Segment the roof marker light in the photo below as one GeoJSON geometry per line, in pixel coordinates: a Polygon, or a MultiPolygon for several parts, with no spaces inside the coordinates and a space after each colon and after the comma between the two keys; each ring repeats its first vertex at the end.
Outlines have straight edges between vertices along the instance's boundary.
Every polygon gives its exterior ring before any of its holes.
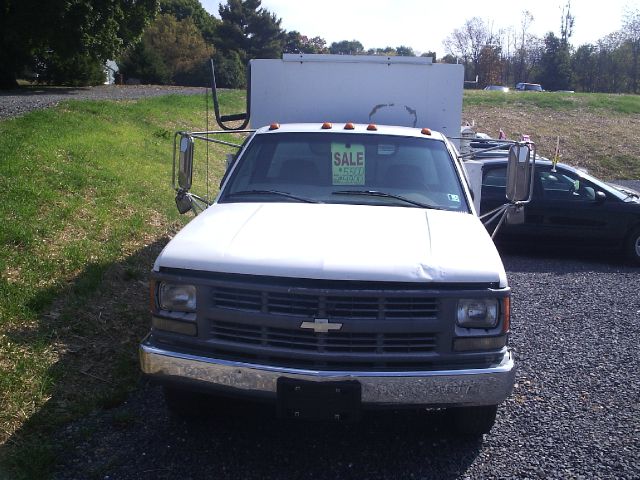
{"type": "Polygon", "coordinates": [[[276,130],[280,128],[280,124],[278,123],[273,123],[271,124],[270,125],[269,130],[276,130]]]}
{"type": "Polygon", "coordinates": [[[428,128],[423,128],[421,131],[422,134],[425,135],[429,135],[429,137],[432,133],[430,129],[428,128]]]}
{"type": "Polygon", "coordinates": [[[354,124],[350,122],[349,122],[345,124],[344,129],[347,130],[354,130],[355,128],[354,124]]]}
{"type": "Polygon", "coordinates": [[[377,131],[378,129],[376,125],[374,124],[370,124],[367,126],[367,130],[370,131],[377,131]]]}
{"type": "Polygon", "coordinates": [[[321,128],[324,129],[332,129],[333,126],[332,123],[328,122],[324,122],[321,128]]]}

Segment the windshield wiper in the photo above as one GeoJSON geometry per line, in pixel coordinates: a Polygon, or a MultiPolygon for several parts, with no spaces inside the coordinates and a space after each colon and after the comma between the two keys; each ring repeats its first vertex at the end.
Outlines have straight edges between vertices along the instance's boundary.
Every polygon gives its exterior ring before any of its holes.
{"type": "Polygon", "coordinates": [[[275,195],[280,196],[307,203],[324,203],[319,201],[312,199],[296,195],[286,192],[275,190],[246,190],[244,191],[240,191],[227,194],[224,198],[239,196],[262,195],[275,195]]]}
{"type": "Polygon", "coordinates": [[[422,208],[441,210],[447,210],[444,208],[427,204],[409,199],[403,196],[392,194],[386,192],[374,190],[342,190],[340,191],[333,191],[332,194],[335,195],[357,195],[379,197],[396,199],[415,206],[422,208]]]}

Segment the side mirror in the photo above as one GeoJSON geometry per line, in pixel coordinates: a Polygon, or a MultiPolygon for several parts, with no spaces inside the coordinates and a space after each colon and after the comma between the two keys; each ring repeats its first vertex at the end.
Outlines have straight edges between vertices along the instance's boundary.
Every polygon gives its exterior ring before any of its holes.
{"type": "Polygon", "coordinates": [[[178,170],[178,186],[183,190],[188,191],[191,187],[192,183],[193,165],[194,145],[194,141],[192,137],[187,135],[181,135],[180,142],[178,170]]]}
{"type": "Polygon", "coordinates": [[[507,168],[507,176],[506,197],[511,202],[518,202],[528,200],[530,196],[533,163],[531,160],[531,148],[527,145],[515,144],[510,147],[507,168]]]}
{"type": "Polygon", "coordinates": [[[604,192],[600,191],[596,191],[595,195],[595,199],[596,203],[603,203],[607,198],[606,194],[604,192]]]}

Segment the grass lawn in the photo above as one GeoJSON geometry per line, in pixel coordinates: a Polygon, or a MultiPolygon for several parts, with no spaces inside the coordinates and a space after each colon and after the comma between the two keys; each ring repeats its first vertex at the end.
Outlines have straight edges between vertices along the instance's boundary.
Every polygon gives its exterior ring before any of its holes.
{"type": "MultiPolygon", "coordinates": [[[[177,214],[170,185],[173,138],[175,130],[202,129],[205,123],[205,96],[169,96],[129,102],[74,101],[0,123],[0,316],[0,478],[4,469],[31,479],[45,476],[53,461],[49,435],[55,427],[89,410],[118,404],[135,385],[138,377],[136,345],[149,327],[146,275],[168,235],[188,219],[177,214]]],[[[225,147],[211,146],[209,172],[215,186],[223,171],[225,147]]],[[[221,101],[233,114],[243,110],[243,96],[238,92],[224,92],[221,101]]],[[[200,146],[200,161],[205,149],[200,146]]]]}

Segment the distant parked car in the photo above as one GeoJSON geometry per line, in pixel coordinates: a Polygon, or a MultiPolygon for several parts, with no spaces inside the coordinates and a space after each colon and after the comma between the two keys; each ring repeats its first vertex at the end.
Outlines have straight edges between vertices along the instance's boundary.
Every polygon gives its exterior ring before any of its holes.
{"type": "MultiPolygon", "coordinates": [[[[503,225],[497,236],[498,241],[552,245],[563,247],[592,247],[597,253],[602,249],[622,250],[633,264],[640,266],[640,194],[629,188],[606,183],[570,166],[558,163],[555,170],[549,160],[536,160],[532,202],[525,207],[525,222],[518,225],[503,225]]],[[[480,212],[485,214],[505,203],[505,194],[507,158],[497,158],[484,160],[480,212]]]]}
{"type": "Polygon", "coordinates": [[[515,89],[518,91],[533,91],[540,92],[544,91],[544,90],[540,84],[530,83],[526,83],[522,82],[516,84],[515,89]]]}
{"type": "Polygon", "coordinates": [[[485,87],[484,90],[491,91],[497,91],[508,92],[509,90],[509,88],[505,86],[493,85],[489,85],[485,87]]]}

